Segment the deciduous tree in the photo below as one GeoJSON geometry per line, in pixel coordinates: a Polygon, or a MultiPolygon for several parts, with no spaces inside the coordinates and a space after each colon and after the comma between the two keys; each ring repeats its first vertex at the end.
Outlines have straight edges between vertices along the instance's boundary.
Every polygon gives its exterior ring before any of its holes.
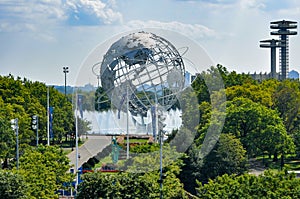
{"type": "Polygon", "coordinates": [[[28,189],[28,195],[32,198],[38,198],[51,199],[58,198],[58,196],[55,192],[64,185],[62,183],[67,183],[72,181],[72,175],[67,171],[70,169],[69,160],[65,155],[62,150],[52,146],[43,146],[41,145],[37,148],[30,148],[26,149],[24,153],[20,158],[20,167],[18,171],[19,174],[22,175],[26,183],[30,189],[28,189]]]}
{"type": "Polygon", "coordinates": [[[4,199],[23,199],[28,198],[27,192],[28,188],[22,176],[21,177],[18,173],[14,173],[10,171],[4,170],[0,170],[0,197],[4,199]]]}

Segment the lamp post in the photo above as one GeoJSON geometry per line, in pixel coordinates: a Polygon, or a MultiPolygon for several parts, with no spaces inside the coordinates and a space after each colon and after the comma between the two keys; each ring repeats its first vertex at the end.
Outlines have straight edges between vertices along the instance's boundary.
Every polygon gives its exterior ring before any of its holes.
{"type": "Polygon", "coordinates": [[[67,66],[65,67],[63,67],[63,72],[65,75],[65,90],[64,88],[65,95],[66,97],[66,76],[69,71],[68,69],[69,69],[67,66]]]}
{"type": "Polygon", "coordinates": [[[39,129],[38,122],[38,115],[32,115],[32,129],[36,131],[36,146],[40,145],[39,144],[38,127],[39,129]]]}
{"type": "Polygon", "coordinates": [[[19,146],[18,131],[19,128],[18,123],[18,118],[14,118],[16,119],[12,119],[11,122],[11,126],[13,129],[14,131],[15,129],[16,137],[16,159],[17,163],[16,167],[17,165],[17,171],[19,168],[19,146]]]}

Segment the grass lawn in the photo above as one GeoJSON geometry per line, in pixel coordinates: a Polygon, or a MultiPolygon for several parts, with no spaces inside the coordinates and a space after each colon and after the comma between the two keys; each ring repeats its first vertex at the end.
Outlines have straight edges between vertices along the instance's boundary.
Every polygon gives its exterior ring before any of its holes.
{"type": "MultiPolygon", "coordinates": [[[[281,168],[281,160],[279,155],[278,160],[277,162],[273,162],[273,158],[269,159],[268,156],[260,156],[256,158],[256,161],[261,165],[267,168],[273,169],[277,169],[280,170],[281,168]]],[[[292,156],[288,156],[288,157],[284,159],[284,167],[288,169],[286,170],[293,171],[300,170],[300,159],[298,159],[292,156]]]]}
{"type": "MultiPolygon", "coordinates": [[[[148,141],[148,139],[144,139],[132,138],[134,139],[129,139],[129,142],[132,143],[147,143],[148,141]]],[[[126,139],[124,141],[126,144],[126,139]]]]}
{"type": "MultiPolygon", "coordinates": [[[[112,161],[111,154],[109,154],[109,155],[101,159],[100,160],[97,164],[96,163],[93,169],[99,169],[101,168],[103,164],[110,164],[114,163],[112,161]]],[[[117,167],[121,167],[125,164],[123,163],[127,160],[118,160],[117,165],[119,166],[117,167]]]]}

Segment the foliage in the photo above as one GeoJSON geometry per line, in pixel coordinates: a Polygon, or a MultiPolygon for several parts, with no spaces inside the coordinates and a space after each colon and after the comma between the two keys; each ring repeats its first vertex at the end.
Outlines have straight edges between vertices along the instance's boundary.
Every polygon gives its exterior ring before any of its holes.
{"type": "Polygon", "coordinates": [[[109,98],[102,87],[98,87],[95,93],[95,110],[98,111],[106,111],[110,109],[111,107],[111,102],[109,98]]]}
{"type": "Polygon", "coordinates": [[[143,143],[145,144],[140,144],[133,146],[130,147],[130,152],[135,153],[147,153],[157,151],[159,150],[159,144],[153,144],[143,143]]]}
{"type": "Polygon", "coordinates": [[[272,198],[287,198],[285,199],[300,198],[300,180],[296,178],[294,174],[288,174],[285,172],[276,172],[268,170],[264,172],[264,174],[257,177],[257,176],[246,174],[239,176],[226,174],[217,178],[214,180],[210,180],[209,183],[203,185],[202,183],[198,182],[197,195],[201,198],[205,199],[206,198],[222,199],[241,198],[265,198],[263,199],[272,198]]]}
{"type": "Polygon", "coordinates": [[[213,179],[224,174],[241,174],[247,171],[247,162],[246,151],[243,147],[239,139],[234,136],[230,134],[221,134],[219,139],[217,143],[213,149],[204,159],[202,165],[200,169],[200,178],[202,182],[206,181],[209,179],[213,179]]]}
{"type": "MultiPolygon", "coordinates": [[[[35,141],[36,137],[35,132],[31,128],[31,115],[39,115],[39,140],[45,140],[47,137],[47,87],[44,83],[28,81],[25,77],[22,81],[21,77],[15,78],[11,75],[4,77],[0,76],[0,114],[7,123],[12,119],[17,118],[19,119],[19,139],[21,152],[30,143],[35,141]]],[[[71,132],[74,122],[74,118],[72,110],[72,104],[66,100],[65,96],[52,87],[49,87],[50,101],[50,106],[54,107],[53,120],[53,127],[54,139],[60,141],[62,137],[71,132]]]]}
{"type": "MultiPolygon", "coordinates": [[[[254,102],[259,103],[269,108],[273,106],[273,101],[272,96],[274,91],[270,88],[265,86],[265,84],[258,84],[246,83],[248,84],[244,84],[231,87],[227,88],[226,91],[227,100],[231,101],[235,98],[241,97],[249,99],[253,101],[254,102]]],[[[272,80],[275,84],[279,82],[275,82],[275,80],[272,80]]]]}
{"type": "MultiPolygon", "coordinates": [[[[162,153],[163,151],[163,155],[162,164],[163,170],[166,177],[163,182],[163,193],[164,197],[169,198],[183,198],[183,187],[180,181],[177,177],[180,172],[180,168],[183,163],[181,159],[185,155],[178,153],[174,147],[170,147],[167,143],[163,148],[162,153]]],[[[158,172],[160,163],[159,156],[159,151],[153,151],[155,152],[150,152],[146,154],[141,154],[134,157],[132,161],[129,161],[129,165],[127,162],[127,171],[134,173],[139,173],[144,174],[145,177],[151,177],[153,183],[157,188],[154,188],[154,192],[158,190],[158,186],[155,182],[159,179],[159,174],[158,172]]]]}
{"type": "Polygon", "coordinates": [[[52,146],[43,146],[41,145],[37,148],[30,148],[26,149],[24,153],[20,159],[20,168],[18,171],[20,175],[22,175],[26,183],[30,189],[28,189],[28,195],[32,198],[50,198],[48,199],[58,198],[58,195],[54,193],[61,187],[62,187],[63,183],[72,181],[72,175],[66,172],[70,169],[69,160],[65,155],[62,150],[52,146]]]}
{"type": "MultiPolygon", "coordinates": [[[[115,174],[99,173],[91,173],[83,175],[83,183],[79,185],[79,191],[78,198],[144,198],[159,198],[160,192],[159,183],[156,181],[159,180],[159,174],[158,170],[159,166],[159,153],[155,152],[145,154],[135,157],[129,161],[129,165],[127,165],[128,172],[123,172],[115,174]]],[[[164,198],[186,198],[182,185],[177,177],[180,171],[180,167],[183,162],[178,159],[173,159],[182,156],[169,147],[165,145],[164,150],[164,155],[163,164],[166,177],[163,181],[163,190],[162,190],[164,198]]]]}
{"type": "Polygon", "coordinates": [[[276,91],[275,91],[273,96],[274,102],[274,108],[278,110],[288,132],[292,132],[294,129],[298,127],[299,123],[297,120],[299,120],[299,116],[300,110],[300,90],[299,86],[300,86],[299,82],[289,81],[284,81],[278,86],[276,91]]]}
{"type": "Polygon", "coordinates": [[[86,135],[88,131],[92,130],[91,129],[90,124],[91,126],[91,122],[85,119],[81,119],[81,118],[77,116],[78,120],[78,135],[79,137],[83,135],[86,135]]]}
{"type": "MultiPolygon", "coordinates": [[[[145,173],[150,172],[155,170],[159,170],[160,160],[160,154],[159,150],[155,150],[157,151],[151,151],[147,153],[141,153],[131,154],[134,156],[125,162],[123,170],[126,170],[130,172],[137,173],[145,173]]],[[[168,165],[172,165],[173,163],[177,166],[182,164],[180,158],[185,155],[178,153],[174,147],[171,148],[170,145],[166,144],[162,149],[163,159],[163,167],[167,167],[168,165]]],[[[151,150],[156,148],[150,148],[151,150]]]]}
{"type": "Polygon", "coordinates": [[[115,174],[103,173],[97,172],[99,173],[88,173],[83,176],[83,182],[79,185],[78,190],[79,192],[77,197],[78,199],[99,198],[114,198],[118,199],[129,198],[158,198],[159,196],[157,191],[154,190],[159,187],[155,187],[151,178],[146,180],[142,175],[130,173],[121,173],[115,174]]]}
{"type": "Polygon", "coordinates": [[[270,109],[276,110],[282,121],[284,125],[285,129],[287,133],[292,138],[298,150],[300,147],[300,109],[299,103],[300,97],[300,86],[299,81],[290,80],[286,80],[281,82],[273,79],[268,79],[259,84],[255,83],[247,83],[242,85],[230,87],[226,89],[227,99],[231,100],[231,102],[235,98],[241,97],[245,98],[250,99],[254,102],[258,103],[265,106],[270,109]]]}
{"type": "Polygon", "coordinates": [[[209,102],[211,101],[210,96],[211,98],[210,94],[214,91],[217,91],[223,88],[224,88],[224,84],[223,80],[222,73],[220,73],[218,68],[212,66],[211,68],[206,71],[203,71],[201,74],[197,75],[196,79],[192,82],[192,87],[195,92],[197,96],[198,100],[199,103],[204,102],[204,101],[209,102]]]}
{"type": "Polygon", "coordinates": [[[232,101],[227,103],[227,112],[226,121],[224,127],[223,132],[228,133],[233,133],[236,137],[240,138],[249,155],[254,156],[259,155],[266,151],[270,154],[273,154],[278,152],[287,153],[294,153],[294,146],[293,142],[291,138],[287,133],[285,129],[282,121],[277,112],[266,107],[260,104],[254,102],[248,99],[242,98],[236,98],[232,101]],[[288,143],[290,145],[285,145],[288,143]]]}
{"type": "Polygon", "coordinates": [[[8,168],[9,166],[9,160],[14,158],[16,153],[15,152],[15,147],[16,141],[15,134],[11,127],[10,126],[9,122],[4,118],[0,116],[0,159],[2,163],[3,161],[2,168],[8,168]]]}
{"type": "Polygon", "coordinates": [[[255,84],[256,82],[252,79],[250,75],[242,74],[237,74],[234,70],[233,72],[229,72],[226,68],[219,64],[215,67],[213,66],[205,72],[203,72],[197,76],[197,77],[192,83],[192,87],[195,91],[197,95],[199,103],[206,101],[206,102],[210,102],[210,98],[213,91],[217,91],[223,88],[226,88],[234,86],[246,84],[246,83],[255,84]]]}
{"type": "Polygon", "coordinates": [[[67,100],[64,95],[52,87],[50,87],[49,90],[50,100],[49,98],[50,106],[54,107],[53,116],[53,131],[54,139],[60,142],[64,136],[70,135],[74,126],[74,123],[75,119],[72,107],[72,103],[68,101],[67,100]]]}
{"type": "Polygon", "coordinates": [[[14,173],[10,171],[0,170],[0,194],[1,198],[10,199],[20,199],[27,198],[26,195],[27,191],[27,187],[24,180],[22,176],[21,177],[18,173],[14,173]]]}
{"type": "MultiPolygon", "coordinates": [[[[250,158],[264,154],[273,155],[274,159],[281,155],[282,162],[287,154],[292,154],[296,151],[300,157],[300,82],[291,80],[280,81],[271,79],[260,82],[252,80],[249,75],[230,72],[220,64],[198,75],[190,87],[184,89],[174,107],[180,107],[182,111],[182,127],[170,135],[169,145],[164,146],[163,151],[164,157],[163,162],[164,172],[168,175],[164,181],[163,191],[166,198],[184,198],[182,183],[177,177],[179,173],[185,189],[195,194],[196,179],[206,183],[209,178],[216,180],[210,180],[207,185],[200,184],[198,196],[205,198],[222,198],[226,197],[241,198],[257,197],[266,198],[298,198],[299,186],[298,180],[286,174],[268,172],[258,177],[242,174],[246,168],[245,148],[250,158]],[[178,151],[182,152],[186,151],[188,157],[182,158],[178,151]],[[226,120],[223,127],[225,109],[226,111],[226,120]],[[223,133],[218,141],[220,128],[223,133]],[[225,98],[225,91],[228,102],[224,104],[225,98]],[[282,195],[285,189],[288,195],[282,195]],[[224,174],[239,174],[229,176],[224,174]]],[[[5,77],[0,76],[0,158],[4,168],[11,168],[15,159],[15,133],[10,126],[10,119],[19,118],[20,168],[19,173],[6,175],[2,179],[9,178],[9,184],[26,184],[25,189],[32,198],[56,198],[55,192],[63,182],[68,182],[72,179],[66,173],[69,167],[68,162],[63,154],[56,148],[46,147],[28,148],[29,144],[35,143],[35,132],[31,130],[31,115],[39,115],[39,138],[41,142],[47,139],[47,87],[44,83],[34,82],[10,75],[5,77]],[[13,181],[12,175],[15,175],[16,182],[13,181]],[[26,190],[26,186],[30,186],[30,190],[26,190]]],[[[132,173],[106,174],[92,174],[84,175],[86,179],[80,187],[80,197],[85,198],[146,198],[159,198],[159,185],[157,181],[159,177],[159,146],[155,144],[142,144],[131,148],[132,158],[125,162],[125,169],[132,173]]],[[[67,98],[52,87],[48,87],[50,95],[50,106],[54,107],[53,120],[54,142],[61,142],[62,138],[74,133],[75,121],[72,105],[72,97],[67,98]]],[[[100,86],[96,92],[85,92],[77,91],[84,97],[82,109],[87,110],[108,111],[111,107],[111,101],[100,86]]],[[[79,119],[79,135],[89,130],[89,122],[79,119]]],[[[152,98],[153,92],[137,93],[141,98],[152,98]]],[[[94,164],[95,159],[91,158],[89,163],[94,164]]]]}
{"type": "Polygon", "coordinates": [[[173,132],[168,138],[165,142],[170,144],[170,146],[175,148],[177,152],[183,153],[187,151],[192,143],[193,143],[195,137],[195,133],[191,131],[183,126],[181,128],[173,132]]]}
{"type": "Polygon", "coordinates": [[[95,98],[97,94],[97,91],[90,91],[88,92],[79,90],[77,91],[78,95],[81,95],[83,99],[82,100],[82,110],[90,111],[94,111],[95,109],[95,98]]]}
{"type": "MultiPolygon", "coordinates": [[[[197,178],[204,181],[208,178],[213,178],[224,173],[218,171],[218,165],[222,159],[220,155],[216,151],[215,147],[207,157],[205,149],[210,149],[209,144],[214,142],[215,134],[221,127],[223,133],[232,134],[240,141],[250,157],[254,157],[266,153],[274,156],[275,161],[280,154],[283,166],[285,154],[293,154],[295,151],[295,144],[300,149],[300,125],[299,102],[299,90],[300,86],[299,82],[287,80],[283,82],[276,80],[267,80],[259,83],[251,79],[249,75],[241,74],[237,74],[234,72],[229,72],[219,64],[217,67],[212,67],[206,72],[202,72],[195,80],[192,85],[193,91],[187,95],[183,95],[183,125],[189,129],[193,135],[196,130],[194,143],[190,147],[187,153],[189,157],[184,160],[185,165],[182,169],[181,179],[184,183],[187,190],[194,193],[193,184],[190,180],[197,178]],[[223,81],[226,89],[226,94],[228,102],[220,105],[218,102],[222,102],[222,93],[216,89],[219,79],[217,73],[221,75],[223,81]],[[195,109],[195,103],[190,103],[194,92],[197,97],[199,106],[195,109]],[[223,127],[221,123],[223,114],[222,111],[226,105],[226,119],[223,127]],[[211,164],[207,164],[207,171],[204,171],[205,165],[204,160],[210,159],[211,164]],[[205,146],[203,146],[204,142],[207,136],[209,140],[205,146]],[[201,173],[207,175],[201,177],[201,173]],[[220,107],[215,110],[216,105],[220,107]],[[196,115],[201,115],[198,119],[196,115]],[[197,123],[197,128],[195,128],[195,123],[197,123]]],[[[225,170],[230,173],[232,168],[224,166],[225,170]]]]}
{"type": "Polygon", "coordinates": [[[180,174],[180,180],[185,184],[185,189],[192,193],[196,194],[195,193],[196,180],[200,180],[202,182],[206,182],[210,179],[214,179],[218,176],[225,174],[241,174],[247,171],[247,162],[246,151],[243,147],[239,140],[234,136],[230,134],[221,134],[218,141],[211,151],[204,157],[201,156],[201,146],[193,145],[188,152],[188,158],[184,159],[185,164],[180,174]]]}
{"type": "Polygon", "coordinates": [[[197,96],[195,91],[190,87],[189,87],[185,89],[184,89],[180,96],[179,95],[180,101],[180,105],[182,112],[182,126],[189,129],[191,131],[195,131],[196,128],[199,123],[200,119],[199,110],[194,106],[197,106],[198,102],[197,96]]]}

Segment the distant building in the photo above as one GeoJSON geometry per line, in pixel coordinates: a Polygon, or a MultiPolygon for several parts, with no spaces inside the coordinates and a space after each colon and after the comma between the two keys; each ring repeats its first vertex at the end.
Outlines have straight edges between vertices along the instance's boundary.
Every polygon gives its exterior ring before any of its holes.
{"type": "Polygon", "coordinates": [[[96,87],[89,83],[87,84],[82,87],[79,88],[82,90],[88,92],[95,91],[96,89],[96,87]]]}
{"type": "MultiPolygon", "coordinates": [[[[83,86],[79,87],[76,88],[81,91],[86,92],[96,91],[97,88],[91,84],[90,83],[83,86]]],[[[75,87],[71,86],[67,86],[66,89],[67,87],[66,91],[68,91],[65,93],[69,94],[73,94],[75,90],[75,87]]],[[[55,89],[57,89],[59,92],[64,93],[64,86],[57,85],[53,85],[55,89]]]]}
{"type": "MultiPolygon", "coordinates": [[[[275,75],[273,78],[271,73],[265,73],[267,72],[263,73],[262,72],[260,73],[254,73],[249,75],[255,80],[260,81],[262,81],[268,79],[274,78],[275,79],[281,79],[279,73],[275,73],[275,75]]],[[[288,73],[288,78],[291,79],[295,79],[299,80],[299,76],[300,76],[298,72],[294,70],[293,70],[288,73]]]]}
{"type": "Polygon", "coordinates": [[[299,73],[297,71],[293,70],[288,73],[288,78],[291,79],[297,79],[298,81],[299,77],[299,73]]]}
{"type": "Polygon", "coordinates": [[[257,73],[255,72],[254,74],[250,74],[250,75],[253,79],[261,82],[262,81],[267,79],[271,79],[272,78],[272,74],[270,73],[268,73],[264,72],[266,73],[259,72],[261,73],[257,73]]]}

